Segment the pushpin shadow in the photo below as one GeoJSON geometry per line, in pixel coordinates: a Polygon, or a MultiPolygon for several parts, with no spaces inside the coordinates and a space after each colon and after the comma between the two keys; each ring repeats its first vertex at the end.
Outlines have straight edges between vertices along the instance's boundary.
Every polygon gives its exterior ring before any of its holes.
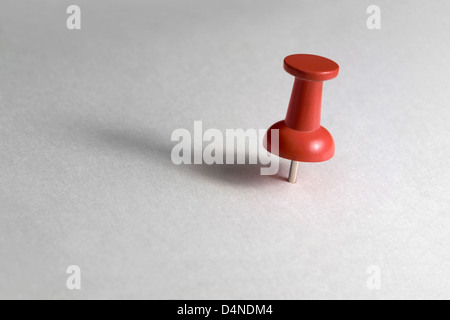
{"type": "MultiPolygon", "coordinates": [[[[260,171],[263,166],[259,161],[255,164],[250,164],[247,153],[245,159],[245,164],[207,164],[203,162],[202,164],[187,164],[175,165],[171,159],[171,155],[173,144],[168,138],[170,135],[161,138],[160,133],[148,132],[144,132],[140,130],[124,128],[120,129],[112,126],[103,126],[96,124],[89,125],[86,121],[83,124],[76,126],[78,134],[81,134],[83,139],[89,141],[88,145],[95,148],[97,150],[106,148],[121,155],[126,155],[148,163],[150,168],[152,161],[157,161],[165,167],[167,171],[176,171],[182,174],[200,176],[217,182],[238,185],[250,185],[254,187],[265,183],[271,180],[287,180],[278,174],[274,175],[261,175],[260,171]]],[[[280,172],[282,166],[280,162],[280,172]]]]}
{"type": "Polygon", "coordinates": [[[245,156],[245,163],[241,164],[210,164],[201,163],[203,164],[180,165],[180,170],[189,170],[196,174],[200,174],[209,179],[231,184],[237,184],[257,186],[258,185],[263,184],[271,180],[281,180],[285,181],[286,179],[277,174],[273,175],[261,175],[261,168],[266,166],[259,162],[252,164],[250,163],[248,153],[245,156]]]}

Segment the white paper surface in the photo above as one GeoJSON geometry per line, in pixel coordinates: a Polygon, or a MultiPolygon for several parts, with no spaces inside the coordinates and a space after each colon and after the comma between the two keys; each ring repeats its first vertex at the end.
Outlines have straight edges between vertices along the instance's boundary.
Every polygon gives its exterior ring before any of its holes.
{"type": "Polygon", "coordinates": [[[450,68],[448,39],[450,3],[446,1],[376,1],[381,8],[382,30],[368,30],[366,25],[368,1],[105,1],[75,1],[82,9],[82,30],[70,32],[66,27],[68,1],[0,1],[0,298],[42,298],[263,299],[335,299],[450,298],[449,137],[450,68]],[[265,128],[284,118],[294,79],[281,68],[284,57],[294,53],[313,53],[333,59],[341,66],[339,77],[324,84],[322,123],[332,134],[336,144],[336,157],[325,163],[301,164],[298,184],[292,185],[280,178],[286,177],[290,162],[283,160],[278,178],[259,176],[259,165],[174,166],[171,161],[171,132],[179,127],[193,131],[193,121],[202,120],[204,128],[265,128]],[[77,264],[82,269],[82,291],[66,289],[66,267],[77,264]],[[381,269],[381,290],[367,289],[367,269],[374,264],[381,269]]]}

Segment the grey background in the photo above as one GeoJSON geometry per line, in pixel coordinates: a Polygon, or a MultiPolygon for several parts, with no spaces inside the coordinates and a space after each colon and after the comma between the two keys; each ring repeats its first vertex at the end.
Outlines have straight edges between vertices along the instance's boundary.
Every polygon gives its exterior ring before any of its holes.
{"type": "Polygon", "coordinates": [[[32,1],[0,0],[0,298],[125,298],[186,299],[413,298],[450,298],[449,194],[449,56],[450,5],[448,1],[189,1],[82,1],[32,1]],[[202,166],[174,166],[170,160],[172,130],[180,127],[192,131],[194,120],[202,120],[205,128],[266,128],[285,116],[293,80],[281,67],[284,56],[294,53],[313,53],[328,57],[341,64],[340,76],[324,85],[322,124],[334,135],[337,155],[329,162],[301,165],[298,185],[292,185],[280,179],[287,174],[289,162],[283,160],[279,178],[259,176],[259,165],[202,166]],[[66,27],[66,7],[74,3],[82,8],[82,31],[69,31],[66,27]],[[82,291],[69,291],[66,287],[66,268],[74,263],[82,268],[82,291]],[[367,7],[375,3],[382,8],[382,31],[366,29],[367,7]],[[370,291],[366,285],[368,266],[380,266],[382,290],[370,291]]]}

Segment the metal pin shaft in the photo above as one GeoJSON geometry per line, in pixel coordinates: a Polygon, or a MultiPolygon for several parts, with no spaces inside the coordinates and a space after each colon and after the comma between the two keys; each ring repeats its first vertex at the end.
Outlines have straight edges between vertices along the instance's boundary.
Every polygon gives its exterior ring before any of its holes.
{"type": "Polygon", "coordinates": [[[298,170],[299,166],[299,162],[297,161],[291,161],[291,163],[289,175],[288,181],[291,183],[295,184],[297,181],[298,170]]]}

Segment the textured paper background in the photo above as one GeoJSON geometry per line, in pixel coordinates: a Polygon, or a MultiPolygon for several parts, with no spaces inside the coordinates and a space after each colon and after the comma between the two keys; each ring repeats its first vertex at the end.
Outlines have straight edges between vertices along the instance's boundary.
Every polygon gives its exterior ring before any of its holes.
{"type": "MultiPolygon", "coordinates": [[[[446,1],[376,1],[382,10],[382,30],[370,31],[366,27],[368,1],[137,1],[98,1],[0,0],[0,298],[219,298],[248,299],[279,298],[450,298],[449,137],[450,66],[449,58],[450,3],[446,1]],[[170,160],[172,130],[179,128],[193,129],[194,120],[202,120],[205,128],[266,128],[285,116],[293,80],[281,67],[285,55],[304,52],[326,56],[341,64],[340,76],[324,85],[322,124],[334,135],[337,156],[325,163],[301,165],[298,185],[291,185],[278,178],[259,176],[259,165],[211,166],[174,166],[170,160]],[[68,31],[66,27],[66,7],[75,3],[82,7],[82,31],[68,31]],[[74,263],[82,268],[82,291],[66,290],[66,267],[74,263]],[[366,269],[373,264],[382,268],[382,290],[368,291],[366,269]]],[[[280,176],[286,176],[289,163],[283,160],[280,176]]]]}

